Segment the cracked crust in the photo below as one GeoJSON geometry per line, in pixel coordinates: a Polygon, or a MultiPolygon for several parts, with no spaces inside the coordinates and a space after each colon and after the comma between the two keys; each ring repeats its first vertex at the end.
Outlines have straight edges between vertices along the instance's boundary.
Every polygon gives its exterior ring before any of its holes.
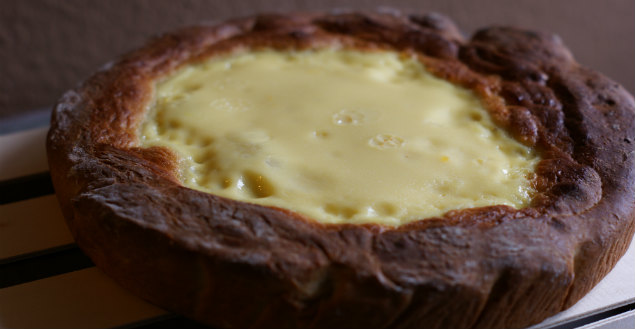
{"type": "Polygon", "coordinates": [[[329,14],[266,15],[235,20],[213,26],[199,25],[160,37],[124,57],[63,96],[54,110],[47,146],[51,173],[60,204],[76,241],[101,269],[134,293],[161,306],[217,327],[389,327],[470,328],[521,327],[533,324],[574,304],[611,269],[630,244],[635,225],[635,113],[633,97],[613,81],[578,64],[557,37],[511,28],[486,28],[465,41],[451,21],[437,14],[420,15],[343,13],[329,14]],[[176,159],[170,151],[162,148],[138,149],[136,133],[153,91],[153,83],[183,65],[225,53],[259,48],[306,49],[335,46],[363,50],[386,49],[415,54],[433,74],[473,90],[488,108],[495,122],[524,144],[536,148],[543,158],[535,172],[536,194],[529,208],[518,210],[503,206],[467,209],[393,228],[376,225],[322,225],[289,211],[230,200],[182,187],[175,177],[176,159]]]}

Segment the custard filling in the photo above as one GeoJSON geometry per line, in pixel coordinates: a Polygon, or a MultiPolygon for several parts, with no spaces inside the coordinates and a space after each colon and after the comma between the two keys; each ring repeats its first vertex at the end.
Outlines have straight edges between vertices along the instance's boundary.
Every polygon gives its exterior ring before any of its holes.
{"type": "Polygon", "coordinates": [[[433,76],[415,59],[392,52],[366,52],[324,49],[326,50],[283,52],[267,50],[218,57],[182,68],[156,85],[155,98],[141,127],[140,140],[142,147],[164,146],[173,150],[180,158],[180,178],[184,186],[241,201],[289,209],[314,220],[325,223],[375,223],[395,226],[443,214],[451,210],[492,205],[506,205],[521,209],[529,203],[533,190],[528,178],[539,159],[535,152],[514,140],[493,123],[477,97],[470,91],[433,76]]]}

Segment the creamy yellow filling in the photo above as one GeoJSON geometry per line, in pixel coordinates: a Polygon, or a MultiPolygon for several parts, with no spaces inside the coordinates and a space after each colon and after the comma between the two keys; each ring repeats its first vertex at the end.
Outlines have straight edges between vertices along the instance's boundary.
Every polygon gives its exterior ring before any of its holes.
{"type": "Polygon", "coordinates": [[[532,191],[528,177],[538,160],[532,150],[515,141],[493,123],[477,98],[469,91],[432,76],[418,61],[390,52],[371,53],[337,50],[293,52],[260,51],[213,59],[183,68],[156,86],[156,95],[141,129],[141,146],[168,146],[180,156],[180,177],[184,186],[238,200],[290,209],[318,221],[328,223],[375,223],[397,225],[442,214],[450,210],[491,205],[507,205],[518,208],[528,205],[532,191]]]}

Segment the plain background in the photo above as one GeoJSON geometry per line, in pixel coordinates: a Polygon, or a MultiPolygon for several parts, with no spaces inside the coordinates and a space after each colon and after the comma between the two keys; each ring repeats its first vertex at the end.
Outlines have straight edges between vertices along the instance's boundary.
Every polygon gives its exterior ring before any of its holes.
{"type": "Polygon", "coordinates": [[[320,0],[231,1],[117,0],[104,1],[71,0],[0,0],[0,120],[12,118],[52,105],[65,90],[71,88],[105,63],[138,46],[153,35],[201,21],[216,21],[263,12],[277,12],[340,9],[375,9],[379,7],[391,7],[407,12],[420,12],[435,11],[451,17],[468,37],[479,27],[493,25],[510,25],[558,34],[570,48],[579,62],[599,71],[621,83],[630,93],[635,93],[635,1],[631,0],[426,0],[375,1],[371,0],[344,1],[320,0]]]}

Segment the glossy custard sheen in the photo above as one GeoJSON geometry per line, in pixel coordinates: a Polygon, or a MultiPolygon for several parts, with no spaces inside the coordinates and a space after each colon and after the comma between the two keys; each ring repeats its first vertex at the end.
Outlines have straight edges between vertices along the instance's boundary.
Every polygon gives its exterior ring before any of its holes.
{"type": "Polygon", "coordinates": [[[168,146],[180,156],[180,178],[187,187],[242,201],[290,209],[318,221],[328,223],[378,223],[396,225],[443,214],[449,210],[500,204],[521,208],[529,202],[532,191],[528,177],[539,159],[531,150],[515,141],[493,123],[477,98],[469,91],[432,76],[418,61],[392,52],[369,53],[338,50],[293,52],[260,51],[217,58],[183,68],[156,85],[156,94],[140,133],[141,146],[168,146]]]}

